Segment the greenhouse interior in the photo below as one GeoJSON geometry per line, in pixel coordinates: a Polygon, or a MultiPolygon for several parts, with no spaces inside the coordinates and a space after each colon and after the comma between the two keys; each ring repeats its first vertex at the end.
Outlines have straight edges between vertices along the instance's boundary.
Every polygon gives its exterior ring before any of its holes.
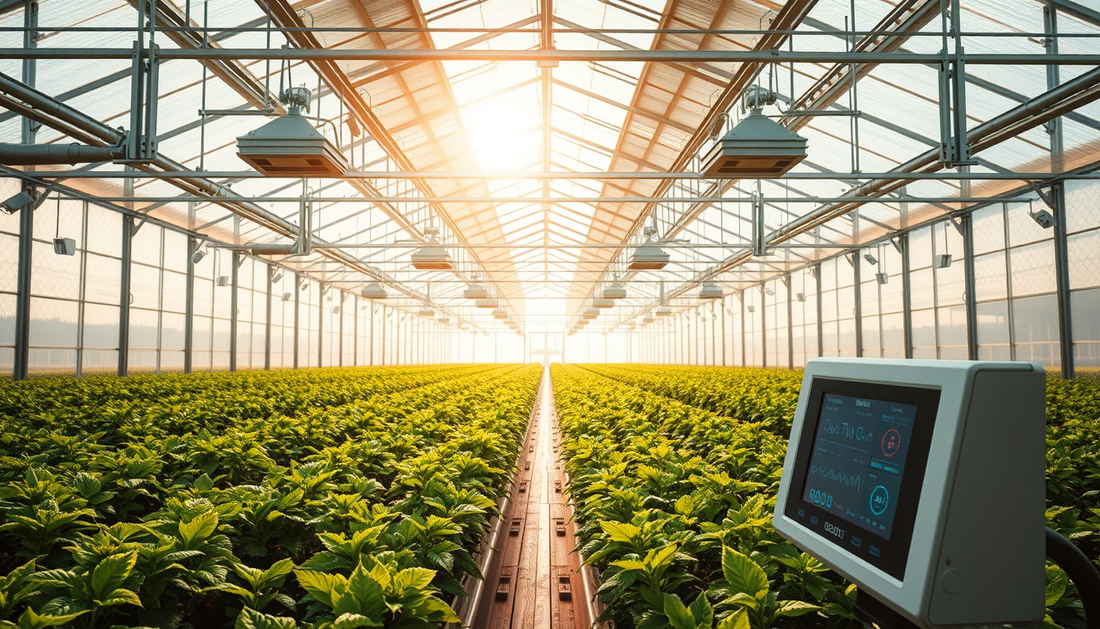
{"type": "Polygon", "coordinates": [[[1100,4],[1095,0],[0,0],[0,627],[702,629],[1100,628],[1100,4]]]}

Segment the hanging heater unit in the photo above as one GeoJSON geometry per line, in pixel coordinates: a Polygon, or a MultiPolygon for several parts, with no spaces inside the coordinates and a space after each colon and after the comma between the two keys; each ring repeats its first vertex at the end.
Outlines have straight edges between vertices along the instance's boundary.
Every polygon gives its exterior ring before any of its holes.
{"type": "Polygon", "coordinates": [[[605,309],[614,307],[615,303],[612,299],[598,297],[593,299],[593,307],[600,309],[605,309]]]}
{"type": "Polygon", "coordinates": [[[592,308],[588,308],[583,311],[582,316],[583,320],[595,320],[599,314],[599,310],[592,308]]]}
{"type": "Polygon", "coordinates": [[[371,282],[371,283],[364,285],[361,290],[361,296],[370,299],[386,299],[388,295],[384,288],[378,282],[371,282]]]}
{"type": "Polygon", "coordinates": [[[479,283],[471,283],[464,291],[463,294],[464,298],[478,300],[487,299],[489,296],[487,290],[479,283]]]}
{"type": "Polygon", "coordinates": [[[494,298],[482,298],[475,300],[475,307],[479,308],[490,309],[498,307],[498,300],[494,298]]]}
{"type": "Polygon", "coordinates": [[[714,282],[704,282],[699,293],[698,298],[701,300],[721,299],[724,295],[723,289],[714,282]]]}
{"type": "Polygon", "coordinates": [[[288,106],[288,112],[257,129],[237,138],[237,153],[240,158],[261,173],[269,176],[286,177],[308,177],[341,175],[348,170],[348,162],[336,146],[315,129],[307,119],[301,115],[301,109],[309,110],[311,91],[304,87],[292,87],[284,92],[281,101],[288,106]]]}
{"type": "Polygon", "coordinates": [[[425,245],[412,254],[411,259],[412,266],[416,269],[421,270],[449,270],[453,269],[453,264],[449,255],[444,247],[440,245],[433,235],[425,245]]]}
{"type": "Polygon", "coordinates": [[[719,178],[772,178],[781,176],[807,157],[807,140],[765,116],[756,108],[710,148],[703,158],[703,174],[708,177],[719,178]]]}
{"type": "Polygon", "coordinates": [[[647,238],[645,242],[638,246],[635,250],[627,268],[631,270],[662,270],[669,262],[671,256],[655,243],[653,242],[652,238],[647,238]]]}
{"type": "Polygon", "coordinates": [[[627,294],[625,287],[616,279],[603,291],[602,296],[605,299],[613,300],[626,298],[627,294]]]}

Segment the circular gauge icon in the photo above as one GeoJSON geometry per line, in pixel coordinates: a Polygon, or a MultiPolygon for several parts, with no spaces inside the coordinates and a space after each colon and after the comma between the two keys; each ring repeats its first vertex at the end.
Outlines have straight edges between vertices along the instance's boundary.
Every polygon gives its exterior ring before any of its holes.
{"type": "Polygon", "coordinates": [[[901,436],[898,430],[891,428],[884,433],[881,443],[881,449],[883,454],[888,457],[892,457],[897,453],[901,446],[901,436]]]}
{"type": "Polygon", "coordinates": [[[870,507],[873,514],[877,516],[883,514],[887,508],[889,503],[889,495],[887,490],[883,485],[879,485],[874,488],[870,495],[870,507]]]}

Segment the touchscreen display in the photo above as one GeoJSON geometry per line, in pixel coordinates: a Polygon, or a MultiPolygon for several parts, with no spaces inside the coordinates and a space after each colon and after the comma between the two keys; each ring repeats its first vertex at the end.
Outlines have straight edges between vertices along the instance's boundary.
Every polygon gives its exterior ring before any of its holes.
{"type": "Polygon", "coordinates": [[[918,409],[916,405],[831,393],[825,390],[804,484],[802,499],[835,516],[872,532],[886,540],[890,539],[899,503],[899,496],[918,409]]]}

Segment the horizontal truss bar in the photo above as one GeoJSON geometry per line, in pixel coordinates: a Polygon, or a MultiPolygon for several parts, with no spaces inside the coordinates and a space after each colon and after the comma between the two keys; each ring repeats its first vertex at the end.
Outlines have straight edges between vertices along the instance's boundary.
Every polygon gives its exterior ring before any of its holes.
{"type": "MultiPolygon", "coordinates": [[[[552,28],[548,31],[553,34],[617,34],[726,35],[755,36],[773,34],[797,36],[855,37],[914,38],[919,37],[942,38],[945,34],[953,38],[957,33],[945,33],[937,30],[908,33],[886,30],[855,31],[836,28],[820,29],[660,29],[630,28],[552,28]]],[[[282,32],[338,33],[356,34],[395,33],[542,34],[543,28],[519,27],[398,27],[314,26],[310,27],[279,27],[282,32]]],[[[0,28],[0,33],[9,32],[20,33],[30,31],[57,33],[76,32],[107,33],[137,33],[139,28],[119,26],[5,26],[0,28]]],[[[1038,31],[961,31],[956,35],[966,38],[1028,38],[1053,37],[1061,39],[1088,38],[1099,37],[1100,33],[1053,33],[1038,31]]],[[[245,33],[265,33],[269,30],[264,26],[214,26],[195,28],[157,25],[157,33],[172,33],[209,34],[212,39],[222,39],[217,36],[245,33]]]]}
{"type": "MultiPolygon", "coordinates": [[[[618,172],[468,172],[358,171],[337,176],[313,175],[309,179],[428,179],[461,180],[659,180],[665,179],[717,181],[717,179],[693,172],[640,172],[636,173],[618,172]]],[[[1100,171],[1086,173],[1012,172],[945,172],[930,173],[853,173],[789,172],[779,178],[766,178],[761,181],[798,180],[875,180],[879,179],[944,180],[1010,180],[1027,181],[1053,179],[1100,179],[1100,171]]],[[[58,170],[34,172],[36,178],[93,179],[181,179],[204,178],[298,180],[298,177],[270,177],[256,171],[163,171],[159,172],[58,170]]]]}
{"type": "MultiPolygon", "coordinates": [[[[705,203],[709,204],[732,203],[751,203],[752,197],[619,197],[607,196],[593,197],[489,196],[477,197],[455,196],[437,196],[433,197],[311,197],[310,201],[326,203],[387,203],[391,204],[408,203],[620,203],[624,204],[661,202],[666,203],[705,203]]],[[[1015,202],[1027,202],[1035,197],[1007,198],[997,196],[937,197],[825,197],[800,196],[796,197],[764,197],[762,201],[770,203],[821,203],[842,201],[888,203],[963,203],[992,201],[1015,202]]],[[[98,200],[114,202],[151,202],[162,203],[181,202],[214,203],[210,198],[198,196],[101,196],[98,200]]],[[[301,197],[234,196],[225,194],[216,201],[227,201],[300,202],[301,197]]]]}
{"type": "MultiPolygon", "coordinates": [[[[452,61],[635,62],[667,63],[728,62],[858,64],[933,64],[947,61],[949,57],[942,54],[814,51],[700,50],[656,50],[634,49],[610,50],[493,50],[471,49],[448,50],[438,49],[311,49],[202,48],[196,49],[164,49],[157,53],[161,60],[179,59],[349,61],[423,62],[452,61]]],[[[972,65],[1077,65],[1096,66],[1100,61],[1100,54],[1039,54],[972,54],[962,56],[966,63],[972,65]]],[[[134,52],[128,48],[0,48],[0,59],[40,59],[44,60],[85,59],[132,59],[134,52]]]]}

